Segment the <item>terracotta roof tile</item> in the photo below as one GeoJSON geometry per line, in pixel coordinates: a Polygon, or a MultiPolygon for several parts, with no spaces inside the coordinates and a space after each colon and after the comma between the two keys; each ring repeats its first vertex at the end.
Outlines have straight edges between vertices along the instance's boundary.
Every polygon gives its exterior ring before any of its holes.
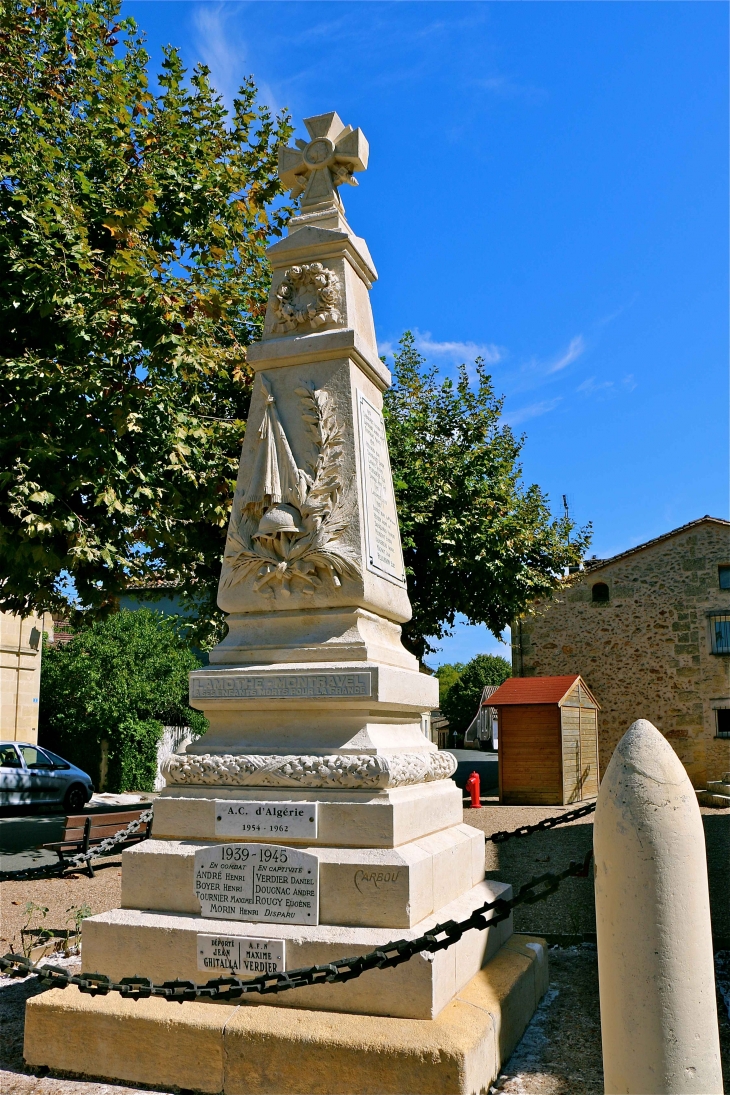
{"type": "Polygon", "coordinates": [[[488,706],[496,706],[514,704],[540,704],[559,703],[579,678],[578,674],[568,676],[538,677],[509,677],[488,699],[488,706]]]}

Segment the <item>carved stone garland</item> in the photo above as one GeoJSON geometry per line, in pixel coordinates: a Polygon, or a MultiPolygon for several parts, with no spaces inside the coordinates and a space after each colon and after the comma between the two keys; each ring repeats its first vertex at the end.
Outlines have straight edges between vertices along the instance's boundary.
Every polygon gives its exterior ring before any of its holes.
{"type": "Polygon", "coordinates": [[[457,764],[454,755],[444,752],[427,752],[386,756],[374,756],[367,754],[316,756],[296,755],[215,755],[173,754],[164,764],[162,770],[168,785],[258,786],[263,787],[377,789],[448,779],[455,772],[457,764]]]}
{"type": "Polygon", "coordinates": [[[316,329],[328,323],[340,323],[342,318],[339,309],[341,298],[340,282],[336,274],[318,262],[294,266],[285,271],[284,277],[276,292],[275,313],[278,320],[275,332],[290,332],[307,323],[316,329]]]}
{"type": "Polygon", "coordinates": [[[303,404],[302,415],[315,448],[316,458],[308,463],[311,473],[298,469],[283,505],[272,505],[261,514],[262,506],[246,505],[237,528],[230,528],[226,549],[224,585],[233,585],[253,576],[253,590],[271,599],[279,591],[284,597],[296,592],[311,596],[327,576],[337,587],[346,578],[358,578],[361,574],[360,562],[354,552],[338,541],[350,523],[350,498],[343,495],[342,469],[344,436],[342,427],[331,408],[327,391],[299,387],[296,392],[303,404]]]}

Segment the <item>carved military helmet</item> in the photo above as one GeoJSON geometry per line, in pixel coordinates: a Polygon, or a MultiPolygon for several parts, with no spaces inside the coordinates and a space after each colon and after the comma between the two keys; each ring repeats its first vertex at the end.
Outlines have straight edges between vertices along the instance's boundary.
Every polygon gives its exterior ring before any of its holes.
{"type": "Polygon", "coordinates": [[[280,533],[299,533],[303,530],[297,522],[301,516],[294,506],[286,504],[277,504],[269,508],[260,519],[257,531],[253,538],[276,536],[280,533]]]}

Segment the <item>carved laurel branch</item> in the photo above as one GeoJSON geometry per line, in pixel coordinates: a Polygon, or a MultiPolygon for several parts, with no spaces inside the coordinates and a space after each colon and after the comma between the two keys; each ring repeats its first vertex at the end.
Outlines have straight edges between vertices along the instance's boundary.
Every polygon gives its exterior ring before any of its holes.
{"type": "Polygon", "coordinates": [[[279,332],[294,331],[298,326],[308,323],[315,329],[329,322],[337,323],[341,322],[341,314],[339,310],[341,299],[340,281],[336,273],[318,262],[288,268],[276,292],[276,303],[274,310],[278,320],[275,330],[279,332]],[[302,305],[298,303],[300,296],[309,289],[316,291],[316,303],[309,302],[302,305]]]}
{"type": "Polygon", "coordinates": [[[342,475],[344,431],[331,408],[328,392],[300,386],[296,391],[303,403],[302,417],[306,424],[316,452],[315,460],[307,462],[312,471],[306,496],[296,500],[306,529],[303,533],[282,545],[286,555],[278,555],[251,537],[256,529],[256,521],[244,515],[237,529],[230,529],[226,557],[228,568],[224,585],[234,585],[255,573],[254,590],[270,596],[272,586],[279,586],[284,593],[290,593],[290,582],[299,581],[298,591],[311,595],[322,584],[318,572],[327,573],[335,585],[340,586],[343,578],[358,578],[362,572],[356,554],[338,541],[350,523],[349,505],[343,497],[342,475]]]}
{"type": "Polygon", "coordinates": [[[377,789],[448,779],[456,771],[457,761],[453,755],[445,752],[424,752],[386,756],[373,756],[365,754],[318,756],[296,755],[213,755],[173,754],[164,764],[162,769],[168,785],[236,786],[377,789]]]}

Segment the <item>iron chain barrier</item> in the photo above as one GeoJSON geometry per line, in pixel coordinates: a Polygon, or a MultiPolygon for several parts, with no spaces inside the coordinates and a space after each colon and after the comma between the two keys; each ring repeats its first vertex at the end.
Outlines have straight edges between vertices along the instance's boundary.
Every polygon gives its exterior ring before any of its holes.
{"type": "MultiPolygon", "coordinates": [[[[345,982],[358,977],[370,969],[394,968],[422,952],[434,953],[455,944],[468,929],[485,930],[508,918],[515,907],[545,900],[569,877],[587,877],[593,853],[590,849],[581,863],[573,861],[560,873],[543,873],[522,886],[515,897],[487,902],[463,921],[448,921],[411,940],[403,939],[395,941],[364,955],[291,971],[263,975],[245,980],[229,977],[213,979],[202,985],[182,980],[168,981],[156,986],[148,979],[136,976],[114,982],[104,974],[92,973],[74,976],[61,967],[37,965],[24,956],[8,954],[0,958],[0,971],[12,977],[34,976],[45,986],[63,988],[74,985],[82,992],[98,996],[114,992],[126,998],[143,999],[153,996],[180,1002],[202,999],[230,1001],[252,993],[263,995],[316,984],[345,982]]],[[[596,808],[594,801],[572,811],[509,831],[500,831],[487,836],[486,840],[499,844],[511,839],[549,830],[591,814],[596,808]]],[[[150,809],[127,826],[89,851],[69,858],[68,863],[76,867],[107,853],[134,833],[154,815],[150,809]]],[[[0,880],[11,878],[17,880],[48,868],[32,868],[19,873],[1,872],[0,880]]]]}
{"type": "Polygon", "coordinates": [[[503,843],[512,838],[527,836],[539,832],[547,831],[559,826],[589,815],[595,811],[597,802],[593,801],[557,817],[546,818],[532,825],[523,825],[512,831],[499,831],[490,835],[486,836],[486,842],[503,843]]]}
{"type": "Polygon", "coordinates": [[[100,973],[73,975],[61,967],[36,965],[27,958],[12,954],[0,957],[0,971],[15,977],[35,976],[44,985],[61,989],[74,984],[81,992],[93,995],[106,995],[113,992],[130,999],[145,999],[155,996],[174,1002],[203,1000],[231,1001],[253,993],[264,995],[317,984],[345,982],[357,978],[369,970],[393,968],[409,960],[418,953],[440,951],[458,942],[467,930],[486,930],[508,918],[516,906],[543,901],[557,891],[561,883],[571,877],[587,877],[593,852],[591,848],[582,862],[573,862],[561,872],[541,874],[522,886],[515,897],[487,902],[462,921],[448,921],[438,925],[417,938],[397,940],[364,955],[300,969],[260,975],[249,980],[227,977],[213,979],[202,985],[183,980],[166,981],[158,985],[143,977],[126,977],[117,982],[100,973]]]}
{"type": "Polygon", "coordinates": [[[101,857],[132,835],[139,831],[141,826],[152,820],[154,810],[150,809],[128,824],[124,829],[120,830],[112,836],[102,840],[89,851],[69,857],[67,861],[74,868],[81,867],[92,859],[101,857]]]}

